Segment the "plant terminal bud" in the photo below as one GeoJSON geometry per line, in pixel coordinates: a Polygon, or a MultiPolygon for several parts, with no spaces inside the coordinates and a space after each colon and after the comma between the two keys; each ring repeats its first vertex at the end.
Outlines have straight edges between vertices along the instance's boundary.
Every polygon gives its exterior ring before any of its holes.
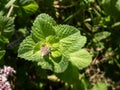
{"type": "Polygon", "coordinates": [[[40,52],[41,50],[41,56],[45,56],[49,54],[50,52],[50,47],[45,45],[42,45],[40,52]]]}

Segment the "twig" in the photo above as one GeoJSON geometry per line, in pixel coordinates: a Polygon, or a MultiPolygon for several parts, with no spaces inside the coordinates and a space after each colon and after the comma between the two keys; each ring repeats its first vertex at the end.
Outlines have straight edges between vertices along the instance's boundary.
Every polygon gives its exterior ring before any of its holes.
{"type": "Polygon", "coordinates": [[[12,4],[7,15],[8,18],[11,14],[14,6],[12,4]]]}

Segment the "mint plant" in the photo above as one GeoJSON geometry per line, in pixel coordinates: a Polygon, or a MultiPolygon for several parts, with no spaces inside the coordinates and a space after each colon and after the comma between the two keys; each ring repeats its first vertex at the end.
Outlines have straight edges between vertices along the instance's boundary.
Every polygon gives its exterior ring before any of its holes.
{"type": "Polygon", "coordinates": [[[18,52],[18,57],[24,58],[24,59],[38,62],[38,65],[42,65],[40,66],[45,69],[49,69],[57,73],[60,73],[65,71],[70,63],[75,66],[79,69],[82,69],[89,65],[91,61],[91,55],[84,49],[82,49],[86,41],[86,40],[85,36],[80,35],[80,31],[76,28],[68,25],[57,25],[53,18],[46,14],[40,14],[36,19],[33,24],[31,33],[20,45],[18,52]],[[46,53],[47,51],[47,54],[43,54],[46,53]],[[49,49],[49,50],[46,49],[50,48],[49,49]],[[44,51],[43,49],[44,47],[44,51]]]}
{"type": "Polygon", "coordinates": [[[119,51],[120,45],[120,35],[119,28],[120,30],[119,11],[120,13],[119,6],[120,8],[119,0],[98,0],[100,1],[94,0],[72,0],[72,3],[68,0],[1,0],[0,3],[0,68],[5,67],[2,69],[0,69],[1,82],[0,89],[4,89],[7,87],[11,89],[18,90],[45,90],[43,89],[52,90],[96,90],[101,89],[99,90],[115,89],[120,90],[119,79],[120,75],[119,71],[120,67],[120,49],[119,51]],[[3,73],[8,73],[10,68],[6,69],[6,65],[7,66],[15,67],[17,73],[12,79],[3,73]],[[53,18],[46,14],[39,14],[42,13],[47,13],[56,18],[56,21],[53,18]],[[92,53],[93,62],[91,62],[91,56],[88,52],[92,53]],[[72,26],[66,25],[61,25],[63,23],[74,25],[72,26]],[[82,28],[79,30],[73,26],[80,28],[82,28]],[[62,23],[59,25],[55,22],[57,22],[62,23]],[[17,55],[20,57],[18,59],[17,55]]]}
{"type": "Polygon", "coordinates": [[[92,59],[90,54],[86,51],[88,50],[82,49],[82,48],[86,42],[86,37],[81,35],[79,30],[76,28],[72,26],[66,25],[57,25],[53,18],[46,14],[40,14],[35,20],[32,27],[31,34],[28,36],[26,38],[20,45],[18,52],[18,57],[20,57],[30,61],[37,62],[37,64],[41,66],[44,69],[48,69],[54,72],[56,75],[57,76],[66,82],[74,84],[77,81],[79,81],[79,71],[77,70],[80,70],[88,66],[90,63],[92,59]]]}

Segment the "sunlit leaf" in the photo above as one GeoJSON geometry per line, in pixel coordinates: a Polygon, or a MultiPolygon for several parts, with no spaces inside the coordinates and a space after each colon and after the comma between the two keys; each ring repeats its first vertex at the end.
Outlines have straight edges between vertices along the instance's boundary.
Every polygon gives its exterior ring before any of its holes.
{"type": "Polygon", "coordinates": [[[82,48],[86,42],[86,38],[83,36],[81,36],[79,30],[71,26],[65,25],[59,25],[55,27],[56,33],[58,35],[56,35],[60,40],[59,44],[60,42],[60,48],[61,48],[63,53],[69,53],[74,52],[82,48]]]}
{"type": "Polygon", "coordinates": [[[109,90],[107,88],[107,84],[103,82],[97,82],[92,89],[93,90],[109,90]]]}
{"type": "Polygon", "coordinates": [[[34,0],[16,0],[16,2],[14,4],[15,9],[14,7],[15,12],[19,15],[17,16],[23,16],[21,17],[28,15],[30,15],[36,12],[38,8],[37,2],[36,4],[34,0]]]}
{"type": "Polygon", "coordinates": [[[82,69],[86,67],[91,63],[92,59],[91,55],[85,50],[83,49],[80,50],[70,54],[70,62],[78,68],[78,69],[82,69]]]}
{"type": "Polygon", "coordinates": [[[35,43],[32,39],[31,36],[28,36],[21,44],[18,51],[19,52],[18,55],[19,57],[24,58],[28,60],[31,60],[36,61],[40,60],[40,52],[38,51],[34,52],[34,48],[36,44],[35,43]]]}
{"type": "Polygon", "coordinates": [[[107,31],[103,31],[103,32],[96,33],[94,37],[95,42],[96,41],[100,41],[104,39],[105,39],[111,35],[111,33],[107,31]]]}
{"type": "Polygon", "coordinates": [[[32,31],[32,36],[35,41],[43,40],[44,39],[50,35],[55,35],[55,31],[51,24],[50,24],[45,21],[41,19],[41,16],[38,16],[34,22],[33,24],[32,31]]]}
{"type": "Polygon", "coordinates": [[[78,58],[79,63],[78,64],[82,63],[81,67],[78,67],[79,65],[76,67],[81,69],[89,65],[91,60],[89,53],[82,50],[81,49],[80,54],[76,53],[77,52],[83,47],[86,42],[86,38],[84,36],[80,35],[80,33],[78,29],[68,25],[54,25],[56,24],[55,22],[49,15],[45,14],[40,14],[35,20],[33,24],[32,30],[30,35],[21,43],[18,52],[18,56],[27,60],[36,61],[37,61],[39,66],[40,64],[42,68],[51,70],[57,73],[59,73],[64,72],[67,68],[69,64],[69,62],[76,63],[71,61],[73,60],[78,61],[75,59],[71,57],[73,57],[78,58]],[[81,55],[80,60],[78,55],[80,55],[81,55]],[[88,61],[87,62],[86,56],[88,57],[88,61]],[[74,54],[74,53],[77,54],[77,56],[75,55],[74,54]],[[81,54],[82,53],[84,54],[81,54]],[[83,61],[80,61],[81,60],[83,61]]]}

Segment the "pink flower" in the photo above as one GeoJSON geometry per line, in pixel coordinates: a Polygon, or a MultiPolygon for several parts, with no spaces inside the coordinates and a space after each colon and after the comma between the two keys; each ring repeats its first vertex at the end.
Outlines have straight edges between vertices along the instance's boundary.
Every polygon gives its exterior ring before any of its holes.
{"type": "Polygon", "coordinates": [[[0,69],[0,90],[12,90],[9,82],[7,79],[8,76],[14,74],[12,73],[16,73],[16,72],[12,67],[8,66],[4,66],[4,68],[2,69],[0,69]]]}

